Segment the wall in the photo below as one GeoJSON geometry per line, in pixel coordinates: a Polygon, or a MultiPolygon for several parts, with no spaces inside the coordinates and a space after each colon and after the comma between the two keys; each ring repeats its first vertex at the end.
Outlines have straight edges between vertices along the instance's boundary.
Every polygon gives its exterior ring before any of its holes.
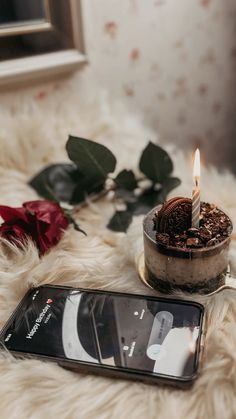
{"type": "Polygon", "coordinates": [[[101,86],[105,87],[113,97],[124,99],[131,111],[139,111],[146,122],[158,130],[162,140],[174,142],[181,147],[200,145],[208,161],[219,164],[235,166],[233,154],[236,150],[235,143],[235,119],[236,73],[236,2],[231,0],[83,0],[85,35],[89,60],[95,77],[101,86]]]}

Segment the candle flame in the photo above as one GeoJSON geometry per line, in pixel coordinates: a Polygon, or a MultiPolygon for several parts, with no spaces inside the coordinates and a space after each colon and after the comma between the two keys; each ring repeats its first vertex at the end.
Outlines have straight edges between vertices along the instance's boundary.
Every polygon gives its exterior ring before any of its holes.
{"type": "Polygon", "coordinates": [[[200,152],[198,148],[197,148],[195,152],[194,160],[193,173],[193,178],[196,185],[197,186],[199,185],[200,181],[200,152]]]}

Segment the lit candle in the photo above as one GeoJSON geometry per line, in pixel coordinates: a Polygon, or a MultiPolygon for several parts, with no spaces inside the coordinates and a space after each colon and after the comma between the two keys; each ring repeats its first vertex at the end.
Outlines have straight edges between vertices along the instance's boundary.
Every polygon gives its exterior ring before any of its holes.
{"type": "Polygon", "coordinates": [[[195,153],[194,163],[193,172],[193,176],[195,187],[193,188],[192,195],[192,227],[197,228],[199,228],[200,214],[200,152],[198,148],[195,153]]]}

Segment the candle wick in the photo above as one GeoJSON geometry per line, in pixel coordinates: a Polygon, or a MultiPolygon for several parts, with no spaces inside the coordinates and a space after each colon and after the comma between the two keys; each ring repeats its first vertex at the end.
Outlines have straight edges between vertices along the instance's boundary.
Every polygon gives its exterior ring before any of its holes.
{"type": "Polygon", "coordinates": [[[196,176],[195,181],[195,186],[198,187],[199,187],[199,180],[196,176]]]}

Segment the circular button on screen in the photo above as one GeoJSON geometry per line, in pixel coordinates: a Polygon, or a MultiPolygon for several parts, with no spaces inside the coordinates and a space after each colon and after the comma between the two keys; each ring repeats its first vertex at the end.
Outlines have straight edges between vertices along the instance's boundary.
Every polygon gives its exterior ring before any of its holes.
{"type": "Polygon", "coordinates": [[[158,360],[162,359],[165,355],[165,349],[162,347],[163,346],[158,344],[154,344],[150,346],[147,349],[146,353],[148,357],[149,358],[155,361],[158,360]]]}

